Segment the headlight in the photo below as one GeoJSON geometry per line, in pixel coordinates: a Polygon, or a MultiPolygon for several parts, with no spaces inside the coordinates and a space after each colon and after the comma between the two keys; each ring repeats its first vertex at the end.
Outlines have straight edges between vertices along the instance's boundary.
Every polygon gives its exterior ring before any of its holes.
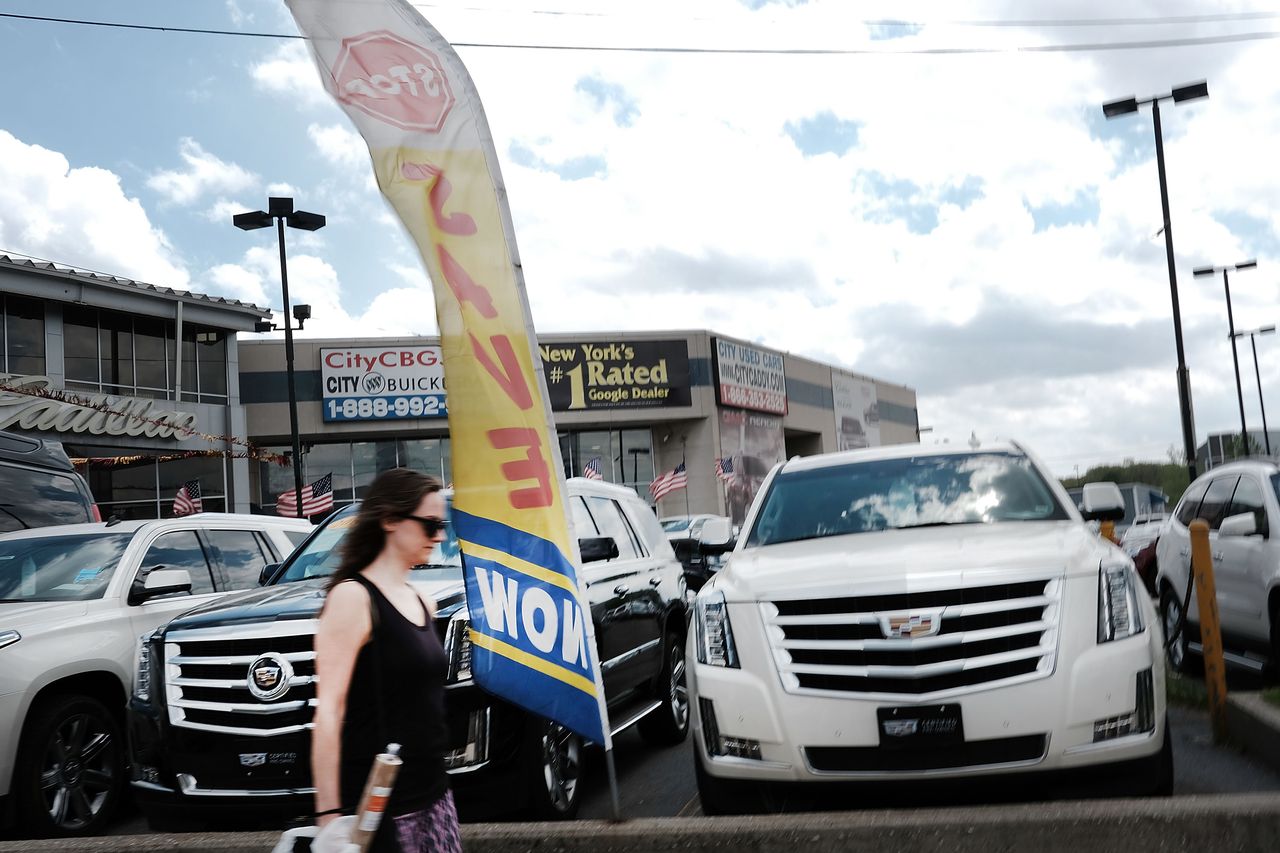
{"type": "Polygon", "coordinates": [[[446,631],[444,649],[449,663],[447,678],[448,683],[468,681],[472,679],[471,661],[472,655],[472,646],[468,619],[465,610],[461,610],[451,618],[446,631]]]}
{"type": "Polygon", "coordinates": [[[148,633],[140,636],[137,658],[137,663],[134,680],[133,693],[134,698],[147,703],[150,699],[151,677],[150,654],[150,639],[152,634],[148,633]]]}
{"type": "Polygon", "coordinates": [[[11,630],[4,631],[0,631],[0,649],[17,642],[21,639],[21,635],[17,631],[11,630]]]}
{"type": "Polygon", "coordinates": [[[1100,569],[1098,607],[1098,642],[1102,643],[1125,638],[1143,632],[1144,628],[1140,606],[1139,592],[1142,588],[1130,563],[1115,565],[1102,565],[1100,569]]]}
{"type": "Polygon", "coordinates": [[[739,666],[725,599],[722,592],[713,592],[695,599],[697,639],[697,656],[700,663],[716,666],[736,668],[739,666]]]}

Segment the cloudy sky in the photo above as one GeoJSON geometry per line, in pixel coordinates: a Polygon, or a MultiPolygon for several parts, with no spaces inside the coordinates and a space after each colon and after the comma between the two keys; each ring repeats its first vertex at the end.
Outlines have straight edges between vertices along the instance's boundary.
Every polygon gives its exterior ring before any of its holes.
{"type": "MultiPolygon", "coordinates": [[[[1165,107],[1163,117],[1182,316],[1198,434],[1235,429],[1239,420],[1221,279],[1192,279],[1192,268],[1258,258],[1259,267],[1231,279],[1237,328],[1280,322],[1280,168],[1280,4],[1065,0],[1032,4],[986,0],[851,2],[847,0],[647,0],[441,0],[416,4],[462,55],[481,93],[507,184],[535,322],[541,332],[710,328],[916,388],[926,442],[1014,436],[1031,444],[1062,476],[1103,461],[1162,458],[1180,444],[1171,311],[1150,111],[1106,122],[1099,105],[1116,97],[1162,94],[1187,81],[1207,79],[1210,99],[1165,107]],[[527,45],[716,49],[730,52],[536,50],[527,45]],[[1125,49],[1057,49],[1126,43],[1125,49]]],[[[0,17],[0,250],[279,307],[275,233],[236,231],[229,217],[283,193],[329,218],[324,231],[289,235],[291,293],[314,307],[307,335],[435,333],[433,305],[414,249],[376,191],[363,144],[325,92],[299,40],[114,29],[0,17]]],[[[1,13],[296,36],[291,18],[278,0],[0,0],[1,13]]],[[[1280,337],[1258,339],[1264,393],[1280,387],[1280,337]]],[[[1261,424],[1247,338],[1241,362],[1249,423],[1261,424]]]]}

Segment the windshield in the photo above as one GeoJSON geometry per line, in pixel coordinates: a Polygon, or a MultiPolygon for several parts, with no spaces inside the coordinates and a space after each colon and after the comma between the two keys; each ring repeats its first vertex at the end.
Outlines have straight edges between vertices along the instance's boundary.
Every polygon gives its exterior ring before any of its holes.
{"type": "MultiPolygon", "coordinates": [[[[308,542],[293,554],[284,573],[277,579],[276,583],[286,583],[332,575],[341,561],[341,543],[356,521],[356,507],[351,506],[338,513],[308,542]]],[[[451,524],[446,524],[445,531],[446,537],[433,554],[431,563],[420,569],[442,579],[461,578],[461,565],[460,547],[451,524]]],[[[447,501],[446,506],[451,508],[451,502],[447,501]]]]}
{"type": "Polygon", "coordinates": [[[822,537],[926,526],[1065,519],[1069,516],[1027,458],[1006,453],[976,453],[877,460],[779,474],[771,484],[746,544],[748,548],[822,537]]]}
{"type": "Polygon", "coordinates": [[[117,532],[77,536],[54,536],[0,540],[0,601],[71,601],[97,599],[102,597],[121,557],[134,534],[117,532]]]}

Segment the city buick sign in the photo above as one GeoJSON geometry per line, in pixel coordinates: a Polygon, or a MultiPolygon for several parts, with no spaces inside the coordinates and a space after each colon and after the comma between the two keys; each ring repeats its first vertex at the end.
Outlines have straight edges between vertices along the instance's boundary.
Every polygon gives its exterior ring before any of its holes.
{"type": "Polygon", "coordinates": [[[404,345],[372,348],[321,349],[322,409],[324,422],[446,417],[447,410],[441,347],[404,345]]]}
{"type": "Polygon", "coordinates": [[[718,338],[715,343],[718,400],[721,405],[783,415],[788,411],[783,355],[718,338]]]}

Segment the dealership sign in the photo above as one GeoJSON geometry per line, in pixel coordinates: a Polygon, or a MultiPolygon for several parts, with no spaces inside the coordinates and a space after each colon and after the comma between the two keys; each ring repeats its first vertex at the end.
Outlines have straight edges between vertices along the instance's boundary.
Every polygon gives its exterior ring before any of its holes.
{"type": "Polygon", "coordinates": [[[85,395],[83,406],[73,397],[64,400],[25,393],[17,389],[29,388],[33,391],[50,388],[50,378],[42,376],[10,376],[0,380],[0,429],[17,428],[43,431],[85,433],[90,435],[171,438],[176,434],[189,435],[196,427],[197,417],[194,413],[155,409],[153,400],[103,394],[85,395]]]}
{"type": "Polygon", "coordinates": [[[715,344],[718,401],[722,405],[784,415],[788,410],[783,355],[758,349],[717,337],[715,344]]]}
{"type": "Polygon", "coordinates": [[[877,395],[874,381],[863,379],[832,371],[832,388],[837,446],[838,451],[881,445],[877,395]]]}
{"type": "Polygon", "coordinates": [[[322,407],[324,421],[358,421],[446,417],[447,413],[443,365],[440,346],[404,346],[321,349],[322,407]]]}
{"type": "Polygon", "coordinates": [[[573,411],[691,405],[687,343],[683,340],[603,342],[549,344],[540,344],[539,349],[553,411],[573,411]]]}

